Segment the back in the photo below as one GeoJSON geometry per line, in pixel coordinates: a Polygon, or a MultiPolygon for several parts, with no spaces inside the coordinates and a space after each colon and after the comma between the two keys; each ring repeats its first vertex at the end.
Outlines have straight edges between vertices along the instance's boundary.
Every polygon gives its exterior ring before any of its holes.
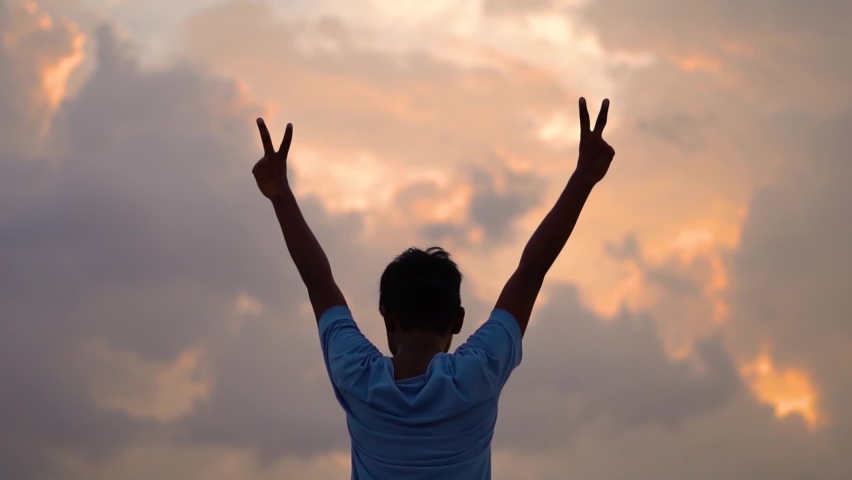
{"type": "Polygon", "coordinates": [[[496,420],[499,395],[512,370],[521,362],[521,331],[514,318],[506,310],[495,309],[488,320],[454,353],[436,355],[423,375],[395,382],[391,359],[382,355],[360,332],[347,307],[337,306],[329,309],[321,316],[319,327],[323,354],[336,397],[346,413],[352,446],[352,479],[410,478],[415,479],[490,479],[490,446],[496,420]]]}

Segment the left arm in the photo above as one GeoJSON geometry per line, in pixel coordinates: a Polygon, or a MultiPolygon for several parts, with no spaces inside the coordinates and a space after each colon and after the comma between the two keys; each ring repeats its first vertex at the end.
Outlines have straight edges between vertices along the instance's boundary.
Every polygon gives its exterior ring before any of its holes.
{"type": "Polygon", "coordinates": [[[346,300],[335,282],[327,256],[305,220],[289,184],[286,173],[286,162],[292,137],[292,124],[287,125],[284,138],[278,152],[274,150],[268,130],[262,119],[257,119],[264,150],[264,157],[258,161],[252,171],[261,191],[272,203],[289,252],[306,287],[317,322],[325,311],[334,306],[347,306],[346,300]]]}
{"type": "Polygon", "coordinates": [[[288,250],[307,289],[317,322],[325,311],[334,306],[347,306],[346,301],[333,276],[327,256],[304,218],[292,191],[288,187],[284,194],[271,200],[283,234],[288,250]]]}
{"type": "Polygon", "coordinates": [[[577,167],[555,205],[536,230],[525,247],[519,265],[502,290],[495,307],[510,312],[517,321],[522,333],[526,330],[533,308],[546,274],[564,247],[576,224],[583,208],[594,186],[603,179],[615,154],[614,149],[601,137],[607,121],[609,101],[604,100],[593,131],[590,126],[590,119],[585,99],[581,98],[579,103],[581,134],[577,167]]]}

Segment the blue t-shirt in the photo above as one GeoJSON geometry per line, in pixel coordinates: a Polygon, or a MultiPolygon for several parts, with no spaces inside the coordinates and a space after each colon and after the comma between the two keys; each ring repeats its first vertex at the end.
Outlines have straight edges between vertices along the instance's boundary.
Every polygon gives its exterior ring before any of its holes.
{"type": "Polygon", "coordinates": [[[395,382],[391,359],[382,355],[372,343],[363,336],[346,307],[336,306],[327,310],[318,321],[323,354],[336,397],[345,411],[351,440],[352,479],[364,480],[407,479],[490,479],[490,447],[496,421],[499,395],[512,370],[520,363],[522,355],[520,328],[512,315],[505,310],[495,309],[488,320],[452,354],[438,354],[432,360],[425,374],[395,382]]]}

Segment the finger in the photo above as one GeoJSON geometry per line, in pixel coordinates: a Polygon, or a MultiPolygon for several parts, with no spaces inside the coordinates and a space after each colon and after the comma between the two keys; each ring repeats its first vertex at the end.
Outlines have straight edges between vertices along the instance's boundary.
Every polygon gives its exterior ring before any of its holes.
{"type": "Polygon", "coordinates": [[[275,153],[274,150],[269,132],[262,118],[258,118],[257,123],[261,138],[264,150],[264,155],[271,155],[275,153]]]}
{"type": "Polygon", "coordinates": [[[585,98],[581,97],[579,100],[580,122],[581,130],[581,134],[587,134],[590,130],[590,118],[589,113],[587,107],[585,98]]]}
{"type": "Polygon", "coordinates": [[[594,133],[599,136],[602,134],[607,122],[609,103],[610,103],[608,99],[605,99],[602,103],[601,109],[597,118],[594,133]]]}
{"type": "Polygon", "coordinates": [[[288,154],[291,142],[292,141],[293,129],[292,123],[288,123],[286,127],[284,137],[281,144],[279,149],[279,153],[286,156],[288,154]]]}

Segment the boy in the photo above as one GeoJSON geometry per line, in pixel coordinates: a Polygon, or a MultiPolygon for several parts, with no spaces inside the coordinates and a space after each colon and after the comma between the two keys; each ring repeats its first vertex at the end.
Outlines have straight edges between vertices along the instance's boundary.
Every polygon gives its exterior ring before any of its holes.
{"type": "Polygon", "coordinates": [[[379,309],[385,324],[392,357],[384,357],[360,332],[333,277],[327,258],[302,215],[286,178],[286,160],[292,138],[292,125],[288,124],[279,152],[275,152],[263,119],[257,119],[265,155],[252,169],[260,190],[272,203],[291,256],[306,286],[317,321],[325,363],[337,398],[346,413],[351,442],[352,479],[490,479],[490,446],[496,420],[499,394],[513,369],[522,361],[521,341],[545,275],[563,248],[594,185],[604,178],[615,152],[602,138],[610,102],[605,99],[593,130],[584,98],[579,98],[581,136],[577,166],[560,197],[526,245],[517,268],[504,287],[488,320],[454,353],[448,354],[453,336],[461,331],[464,314],[460,299],[461,274],[447,253],[439,248],[407,250],[388,265],[381,278],[379,309]]]}

